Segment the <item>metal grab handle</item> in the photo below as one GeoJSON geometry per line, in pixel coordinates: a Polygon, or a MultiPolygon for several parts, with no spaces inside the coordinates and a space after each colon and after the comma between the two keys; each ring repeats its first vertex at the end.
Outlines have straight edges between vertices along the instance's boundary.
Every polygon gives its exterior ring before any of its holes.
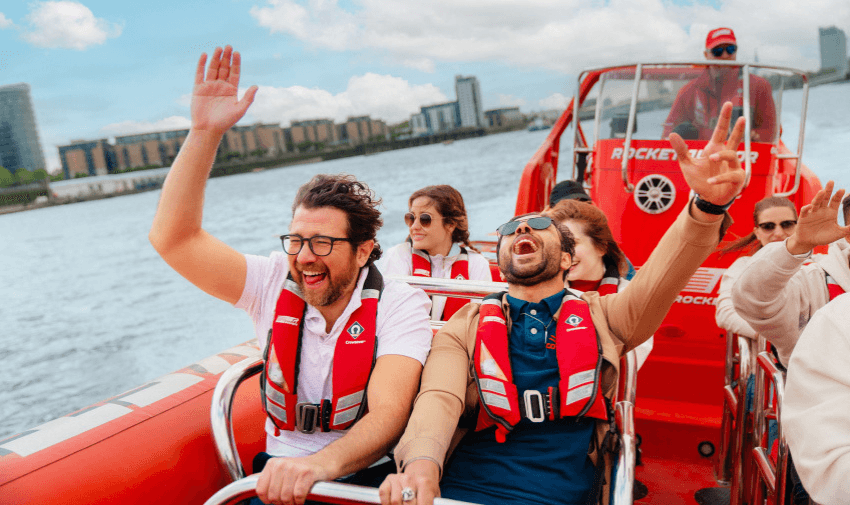
{"type": "Polygon", "coordinates": [[[230,366],[221,376],[213,393],[210,412],[211,420],[211,430],[220,462],[228,471],[232,480],[237,481],[245,476],[238,454],[232,426],[232,407],[235,391],[242,382],[262,371],[263,365],[262,357],[245,359],[230,366]]]}
{"type": "MultiPolygon", "coordinates": [[[[784,398],[784,378],[782,373],[777,367],[771,354],[765,350],[758,354],[757,361],[758,365],[756,377],[756,394],[754,398],[756,410],[756,441],[755,446],[752,450],[752,456],[756,468],[755,487],[753,494],[753,503],[761,503],[768,496],[772,495],[771,503],[780,504],[785,503],[787,466],[788,462],[788,450],[780,420],[782,405],[784,398]],[[778,450],[776,465],[771,462],[769,455],[771,448],[760,445],[767,439],[767,418],[775,418],[778,424],[778,450]],[[770,394],[768,387],[773,385],[773,393],[770,394]],[[774,400],[771,408],[771,395],[774,400]]],[[[759,337],[760,347],[763,341],[763,337],[759,337]]]]}
{"type": "Polygon", "coordinates": [[[415,288],[423,289],[430,295],[448,296],[458,298],[479,299],[490,294],[507,291],[507,283],[501,282],[476,281],[472,280],[460,280],[426,277],[404,276],[390,276],[389,279],[406,283],[415,288]]]}
{"type": "MultiPolygon", "coordinates": [[[[381,503],[377,488],[332,482],[317,482],[312,487],[308,496],[308,500],[345,505],[372,504],[376,505],[381,503]]],[[[256,496],[256,485],[259,475],[252,475],[230,484],[220,490],[207,500],[204,505],[230,505],[249,498],[256,496]]],[[[443,498],[435,498],[434,505],[475,505],[464,502],[443,498]]]]}
{"type": "Polygon", "coordinates": [[[620,434],[620,453],[618,459],[617,471],[614,476],[613,505],[629,505],[633,503],[633,496],[636,462],[636,437],[634,423],[634,404],[636,397],[637,371],[637,356],[633,349],[627,353],[621,360],[621,368],[625,368],[621,401],[615,405],[615,421],[620,434]]]}

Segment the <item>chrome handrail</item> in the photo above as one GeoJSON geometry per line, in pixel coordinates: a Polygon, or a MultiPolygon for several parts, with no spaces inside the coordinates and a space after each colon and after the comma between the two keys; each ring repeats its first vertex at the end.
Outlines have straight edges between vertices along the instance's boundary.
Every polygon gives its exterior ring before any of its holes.
{"type": "Polygon", "coordinates": [[[479,299],[491,294],[507,291],[507,283],[469,280],[461,280],[425,277],[403,276],[389,276],[388,279],[406,283],[413,287],[425,290],[427,294],[434,295],[449,296],[457,298],[479,299]]]}
{"type": "Polygon", "coordinates": [[[633,503],[633,494],[635,477],[636,457],[636,435],[634,423],[634,412],[636,396],[637,374],[637,357],[634,349],[621,358],[621,371],[624,375],[623,380],[623,389],[620,400],[615,404],[615,420],[620,436],[620,450],[616,472],[614,476],[613,505],[628,505],[633,503]]]}
{"type": "Polygon", "coordinates": [[[773,355],[763,350],[757,357],[758,367],[757,372],[756,405],[756,443],[751,452],[756,469],[753,496],[753,503],[763,503],[767,497],[772,497],[771,503],[778,505],[785,503],[788,450],[780,420],[782,405],[784,398],[784,376],[775,364],[773,355]],[[769,455],[771,448],[766,446],[767,417],[775,418],[778,424],[778,450],[776,464],[772,462],[769,455]],[[768,387],[769,383],[772,387],[772,394],[768,387]]]}
{"type": "MultiPolygon", "coordinates": [[[[745,151],[745,176],[744,185],[741,191],[749,185],[752,174],[751,145],[751,127],[752,122],[750,104],[750,76],[749,72],[750,68],[749,64],[744,64],[742,68],[743,74],[742,78],[743,82],[743,108],[745,120],[744,144],[745,146],[744,153],[745,151]]],[[[775,120],[778,126],[779,121],[778,116],[775,120]]]]}
{"type": "MultiPolygon", "coordinates": [[[[777,193],[773,196],[782,197],[786,197],[796,193],[799,188],[802,172],[801,168],[802,164],[802,156],[805,133],[805,124],[807,113],[807,102],[809,89],[809,85],[807,76],[803,74],[803,99],[800,122],[800,129],[797,148],[795,172],[795,183],[793,188],[789,192],[777,193]]],[[[790,155],[781,159],[788,159],[792,158],[790,155]]]]}
{"type": "Polygon", "coordinates": [[[628,171],[629,153],[632,136],[632,132],[637,111],[637,101],[642,73],[642,64],[638,62],[635,72],[634,84],[627,126],[626,135],[624,143],[621,167],[621,175],[627,192],[631,194],[634,190],[634,185],[628,180],[628,171]]]}
{"type": "Polygon", "coordinates": [[[751,419],[747,410],[747,388],[750,378],[754,374],[755,356],[751,352],[752,340],[738,336],[739,360],[739,372],[738,376],[736,426],[734,442],[732,448],[737,460],[732,477],[730,493],[731,497],[730,505],[739,505],[747,502],[749,495],[745,496],[746,490],[744,470],[744,463],[749,446],[750,438],[751,419]]]}
{"type": "MultiPolygon", "coordinates": [[[[803,81],[803,92],[800,125],[800,130],[796,155],[778,155],[779,159],[797,159],[794,187],[789,192],[777,193],[773,196],[790,196],[798,191],[801,177],[801,164],[805,131],[805,122],[807,114],[807,102],[809,86],[808,77],[802,71],[789,67],[732,61],[713,60],[710,62],[704,61],[682,61],[627,63],[620,65],[587,68],[578,74],[574,106],[576,111],[580,109],[579,99],[579,92],[582,80],[587,74],[600,71],[612,70],[623,70],[635,66],[635,80],[623,153],[623,160],[621,166],[621,175],[627,192],[631,193],[635,189],[628,179],[627,167],[634,116],[636,115],[636,101],[643,67],[688,67],[726,66],[742,68],[746,70],[743,75],[744,111],[747,122],[745,128],[745,182],[748,186],[752,173],[750,150],[750,136],[751,120],[749,106],[749,72],[750,68],[787,72],[801,77],[803,81]]],[[[773,142],[777,142],[779,132],[777,132],[773,142]]],[[[599,117],[597,112],[595,120],[598,124],[599,117]]],[[[576,147],[576,135],[574,135],[574,147],[576,147]]],[[[598,140],[598,128],[597,135],[593,141],[598,140]]],[[[578,120],[575,114],[573,120],[578,120]]]]}
{"type": "Polygon", "coordinates": [[[735,387],[735,366],[739,361],[739,355],[736,351],[734,332],[726,331],[725,371],[724,376],[723,395],[724,399],[721,425],[720,442],[718,448],[718,457],[715,470],[717,481],[722,484],[730,483],[734,461],[732,457],[734,453],[733,446],[734,430],[739,404],[737,391],[735,387]]]}
{"type": "MultiPolygon", "coordinates": [[[[379,493],[377,488],[334,482],[316,482],[312,487],[307,499],[324,503],[332,503],[342,505],[381,504],[379,493]]],[[[259,475],[252,475],[225,486],[206,501],[203,505],[230,505],[257,495],[255,489],[259,475]]],[[[434,505],[475,505],[465,502],[443,498],[434,498],[434,505]]]]}
{"type": "Polygon", "coordinates": [[[232,408],[235,391],[242,382],[262,371],[263,365],[263,357],[255,357],[246,359],[232,365],[223,373],[217,383],[213,394],[210,412],[212,435],[220,463],[227,469],[232,480],[236,481],[246,476],[239,459],[232,424],[232,408]]]}

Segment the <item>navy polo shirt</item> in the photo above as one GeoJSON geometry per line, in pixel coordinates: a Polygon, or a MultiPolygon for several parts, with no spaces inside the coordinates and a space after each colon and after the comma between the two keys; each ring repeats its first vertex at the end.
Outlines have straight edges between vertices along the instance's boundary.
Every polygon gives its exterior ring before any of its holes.
{"type": "MultiPolygon", "coordinates": [[[[596,422],[589,418],[569,418],[538,423],[523,419],[507,436],[506,443],[497,443],[494,428],[469,433],[461,442],[445,467],[441,487],[442,497],[478,503],[585,504],[593,482],[595,468],[587,455],[596,422]]],[[[552,317],[560,307],[564,295],[563,291],[536,303],[527,302],[508,296],[512,326],[509,338],[509,347],[513,377],[521,398],[526,389],[542,391],[558,384],[559,373],[555,350],[553,337],[557,323],[552,317]]]]}

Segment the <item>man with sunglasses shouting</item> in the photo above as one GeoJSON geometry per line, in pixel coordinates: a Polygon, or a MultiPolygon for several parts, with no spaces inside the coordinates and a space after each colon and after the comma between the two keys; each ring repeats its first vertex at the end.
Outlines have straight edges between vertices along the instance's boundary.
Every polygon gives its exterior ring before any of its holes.
{"type": "Polygon", "coordinates": [[[833,192],[834,183],[829,181],[800,212],[798,222],[793,234],[783,241],[769,244],[753,255],[752,260],[732,288],[732,301],[738,314],[776,347],[781,363],[787,367],[797,341],[814,313],[838,295],[850,291],[850,226],[839,226],[837,213],[842,206],[845,225],[850,223],[850,198],[845,199],[842,205],[843,189],[833,192]],[[827,254],[811,255],[814,247],[829,245],[827,254]]]}
{"type": "Polygon", "coordinates": [[[743,136],[744,120],[739,118],[727,141],[733,104],[724,104],[714,134],[705,148],[705,158],[692,159],[684,141],[677,133],[669,137],[685,179],[696,195],[689,201],[625,291],[602,296],[592,291],[577,297],[564,288],[564,279],[573,262],[574,239],[566,225],[559,225],[542,213],[518,216],[498,228],[498,265],[508,284],[508,291],[468,305],[457,312],[435,336],[411,418],[394,455],[401,474],[390,475],[379,490],[383,504],[430,505],[436,496],[478,503],[581,504],[607,500],[613,441],[609,436],[612,397],[617,389],[619,358],[654,334],[677,296],[702,262],[713,252],[729,223],[726,210],[743,187],[744,176],[735,152],[743,136]]]}
{"type": "Polygon", "coordinates": [[[216,49],[205,73],[206,53],[198,61],[191,107],[192,128],[166,180],[150,235],[151,243],[170,266],[202,290],[248,312],[253,319],[259,346],[264,351],[265,367],[261,383],[264,408],[266,412],[267,451],[255,460],[255,467],[265,465],[256,487],[258,496],[264,503],[303,504],[314,482],[342,478],[358,484],[377,485],[395,466],[385,457],[404,429],[432,338],[429,318],[430,302],[425,293],[400,283],[384,282],[373,263],[382,253],[375,237],[382,223],[377,200],[367,186],[350,176],[317,176],[297,190],[289,232],[281,237],[284,250],[267,257],[241,254],[206,232],[201,226],[205,184],[223,134],[245,114],[258,88],[252,85],[241,100],[237,100],[241,59],[229,46],[216,49]]]}
{"type": "MultiPolygon", "coordinates": [[[[743,115],[743,84],[741,68],[715,65],[709,65],[698,77],[680,89],[664,125],[663,138],[675,131],[686,139],[693,140],[708,140],[715,126],[715,119],[723,103],[729,101],[733,102],[733,119],[743,115]]],[[[766,79],[755,75],[750,75],[751,140],[761,142],[774,142],[776,135],[776,111],[772,96],[772,88],[766,79]]],[[[708,61],[736,62],[738,47],[733,29],[722,27],[710,31],[707,35],[704,54],[708,61]]]]}

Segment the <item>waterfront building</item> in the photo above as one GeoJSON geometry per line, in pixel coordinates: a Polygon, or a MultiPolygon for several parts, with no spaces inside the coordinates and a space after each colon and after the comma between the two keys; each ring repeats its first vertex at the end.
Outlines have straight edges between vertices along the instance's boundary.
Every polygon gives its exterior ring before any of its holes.
{"type": "Polygon", "coordinates": [[[329,119],[311,119],[313,120],[296,121],[292,121],[289,129],[290,133],[291,142],[296,145],[306,142],[321,143],[329,144],[338,141],[337,130],[333,120],[329,119]]]}
{"type": "Polygon", "coordinates": [[[458,106],[459,124],[461,127],[482,128],[485,124],[480,87],[477,78],[473,76],[466,76],[457,75],[455,79],[455,87],[458,106]]]}
{"type": "Polygon", "coordinates": [[[439,133],[452,130],[460,127],[460,115],[457,101],[421,107],[421,112],[424,116],[427,129],[429,134],[439,133]]]}
{"type": "Polygon", "coordinates": [[[412,115],[409,122],[410,130],[410,135],[415,137],[420,136],[427,135],[429,132],[427,125],[426,118],[424,114],[420,112],[412,115]]]}
{"type": "Polygon", "coordinates": [[[339,141],[351,144],[361,144],[375,139],[386,140],[389,138],[389,127],[381,120],[374,120],[367,116],[358,116],[356,117],[348,117],[345,123],[338,125],[338,137],[339,141]]]}
{"type": "Polygon", "coordinates": [[[485,118],[485,125],[490,128],[494,128],[510,126],[521,124],[525,122],[523,114],[520,112],[519,107],[515,106],[516,107],[509,107],[493,109],[484,112],[485,118]]]}
{"type": "Polygon", "coordinates": [[[115,138],[115,147],[118,170],[151,166],[161,167],[170,165],[174,160],[188,134],[187,129],[120,136],[115,138]]]}
{"type": "Polygon", "coordinates": [[[847,77],[850,72],[848,68],[848,60],[846,38],[844,31],[837,27],[834,26],[825,28],[819,28],[819,36],[821,60],[821,73],[829,73],[834,74],[836,79],[842,79],[847,77]]]}
{"type": "Polygon", "coordinates": [[[31,171],[47,168],[40,142],[30,94],[30,86],[25,83],[0,86],[0,166],[4,167],[13,173],[22,168],[31,171]]]}
{"type": "Polygon", "coordinates": [[[111,174],[117,167],[117,160],[114,148],[104,139],[97,140],[82,140],[72,141],[70,145],[58,147],[59,155],[65,179],[73,179],[79,174],[90,176],[111,174]]]}

